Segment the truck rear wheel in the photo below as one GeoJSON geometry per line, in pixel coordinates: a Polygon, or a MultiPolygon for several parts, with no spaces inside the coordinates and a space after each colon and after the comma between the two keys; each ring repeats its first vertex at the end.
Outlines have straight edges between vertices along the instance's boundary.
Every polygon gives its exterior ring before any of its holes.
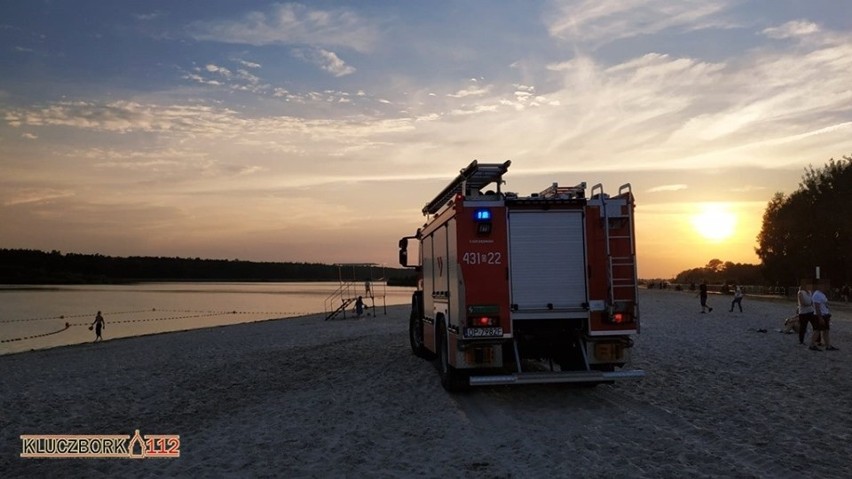
{"type": "Polygon", "coordinates": [[[411,313],[409,325],[409,336],[410,344],[413,354],[418,357],[429,360],[435,359],[436,355],[425,346],[423,336],[423,322],[417,311],[412,311],[411,313]]]}
{"type": "Polygon", "coordinates": [[[439,324],[437,333],[438,351],[438,366],[441,383],[445,390],[452,392],[456,392],[466,390],[469,386],[469,381],[466,375],[449,364],[449,350],[446,327],[442,320],[439,324]]]}

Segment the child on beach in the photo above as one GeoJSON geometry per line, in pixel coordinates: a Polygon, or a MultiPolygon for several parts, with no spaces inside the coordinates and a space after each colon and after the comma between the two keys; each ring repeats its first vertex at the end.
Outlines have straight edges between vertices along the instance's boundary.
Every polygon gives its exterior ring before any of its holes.
{"type": "Polygon", "coordinates": [[[739,307],[739,311],[743,313],[742,302],[743,296],[743,292],[741,286],[737,285],[735,288],[734,298],[731,305],[729,312],[733,312],[735,305],[739,307]]]}
{"type": "Polygon", "coordinates": [[[100,310],[98,311],[95,319],[89,329],[91,330],[93,325],[95,329],[96,337],[95,342],[102,341],[102,331],[105,327],[105,322],[100,310]]]}
{"type": "Polygon", "coordinates": [[[355,303],[355,307],[356,317],[359,318],[361,317],[364,311],[364,304],[363,300],[361,296],[358,296],[355,303]]]}
{"type": "Polygon", "coordinates": [[[708,306],[707,303],[708,292],[706,280],[701,283],[699,290],[699,295],[701,307],[702,308],[701,313],[704,314],[706,308],[712,313],[713,308],[708,306]]]}

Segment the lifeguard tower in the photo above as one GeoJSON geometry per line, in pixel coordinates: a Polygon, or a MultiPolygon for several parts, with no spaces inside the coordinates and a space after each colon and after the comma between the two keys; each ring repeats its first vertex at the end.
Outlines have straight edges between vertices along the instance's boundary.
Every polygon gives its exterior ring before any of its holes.
{"type": "Polygon", "coordinates": [[[367,306],[375,317],[377,311],[376,307],[377,301],[382,308],[383,314],[387,315],[386,299],[387,281],[384,265],[373,263],[335,263],[339,271],[339,287],[324,300],[325,320],[338,319],[347,319],[347,308],[351,314],[351,307],[360,295],[367,306]]]}

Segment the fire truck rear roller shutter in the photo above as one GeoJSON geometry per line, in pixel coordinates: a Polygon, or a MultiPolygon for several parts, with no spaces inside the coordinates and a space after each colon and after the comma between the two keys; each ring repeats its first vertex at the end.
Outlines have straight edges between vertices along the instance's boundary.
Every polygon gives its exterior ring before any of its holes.
{"type": "Polygon", "coordinates": [[[516,310],[559,309],[584,310],[586,305],[586,271],[584,242],[583,215],[578,211],[512,211],[509,216],[510,228],[512,302],[516,310]]]}

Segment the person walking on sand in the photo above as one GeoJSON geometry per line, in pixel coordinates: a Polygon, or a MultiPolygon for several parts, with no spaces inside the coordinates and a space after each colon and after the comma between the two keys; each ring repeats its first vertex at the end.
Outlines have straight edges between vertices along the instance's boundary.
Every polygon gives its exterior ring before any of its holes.
{"type": "Polygon", "coordinates": [[[828,300],[825,294],[820,289],[815,289],[812,295],[812,300],[815,311],[816,320],[815,321],[820,327],[819,331],[814,331],[814,335],[821,337],[821,341],[826,351],[835,351],[839,349],[831,345],[829,332],[831,315],[828,305],[828,300]]]}
{"type": "Polygon", "coordinates": [[[703,280],[699,288],[699,293],[700,303],[702,308],[701,313],[704,314],[706,308],[710,312],[712,312],[713,308],[707,305],[707,298],[708,292],[706,280],[703,280]]]}
{"type": "Polygon", "coordinates": [[[813,330],[811,342],[809,349],[816,351],[822,351],[817,347],[817,342],[819,335],[819,328],[816,323],[815,310],[809,284],[805,283],[799,286],[797,296],[799,327],[798,333],[799,337],[799,343],[803,345],[807,329],[807,326],[810,322],[813,330]]]}
{"type": "Polygon", "coordinates": [[[105,322],[103,317],[101,311],[98,311],[96,315],[95,319],[89,329],[91,330],[93,325],[95,329],[96,338],[94,342],[97,342],[103,340],[102,335],[102,331],[105,327],[105,322]]]}
{"type": "Polygon", "coordinates": [[[742,304],[742,300],[744,295],[741,286],[737,285],[736,284],[735,289],[734,298],[731,305],[729,312],[733,312],[735,305],[739,307],[739,312],[743,312],[742,304]]]}

